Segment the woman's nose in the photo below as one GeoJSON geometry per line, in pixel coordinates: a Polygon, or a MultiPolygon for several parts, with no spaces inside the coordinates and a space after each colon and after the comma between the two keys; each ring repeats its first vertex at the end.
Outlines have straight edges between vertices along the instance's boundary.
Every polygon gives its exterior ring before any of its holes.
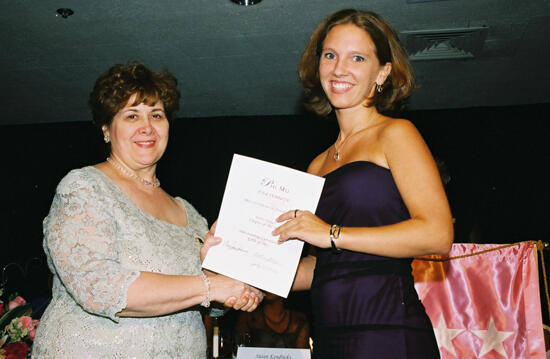
{"type": "Polygon", "coordinates": [[[334,73],[336,76],[340,76],[346,74],[347,68],[344,60],[343,59],[339,59],[335,62],[334,67],[334,73]]]}
{"type": "Polygon", "coordinates": [[[151,123],[147,120],[139,130],[139,133],[142,134],[147,135],[151,133],[152,133],[152,128],[151,123]]]}

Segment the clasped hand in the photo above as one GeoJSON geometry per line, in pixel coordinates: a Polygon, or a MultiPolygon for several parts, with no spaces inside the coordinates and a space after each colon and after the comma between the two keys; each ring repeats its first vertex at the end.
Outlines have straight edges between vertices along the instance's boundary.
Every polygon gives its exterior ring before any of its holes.
{"type": "MultiPolygon", "coordinates": [[[[232,307],[233,309],[251,312],[255,310],[264,297],[264,293],[260,290],[237,280],[205,270],[205,272],[208,276],[211,284],[211,300],[223,303],[227,307],[232,307]]],[[[203,245],[200,252],[201,256],[201,264],[204,259],[209,249],[213,246],[217,245],[221,242],[221,238],[214,236],[216,225],[216,221],[205,236],[203,245]]]]}
{"type": "MultiPolygon", "coordinates": [[[[323,221],[311,212],[303,210],[292,210],[284,213],[277,217],[276,222],[285,222],[271,233],[275,236],[279,236],[278,243],[283,243],[290,239],[299,239],[321,248],[330,248],[330,236],[329,238],[330,225],[323,221]]],[[[230,278],[207,271],[213,287],[212,291],[224,288],[220,293],[220,297],[212,296],[213,300],[223,302],[225,306],[244,311],[254,311],[263,298],[264,293],[256,288],[230,278]],[[218,279],[226,281],[218,288],[214,284],[218,279]],[[225,299],[223,295],[228,295],[225,299]]],[[[209,249],[213,246],[217,245],[221,242],[221,238],[213,236],[214,234],[217,222],[214,223],[204,239],[204,243],[201,249],[201,262],[203,261],[209,249]]]]}

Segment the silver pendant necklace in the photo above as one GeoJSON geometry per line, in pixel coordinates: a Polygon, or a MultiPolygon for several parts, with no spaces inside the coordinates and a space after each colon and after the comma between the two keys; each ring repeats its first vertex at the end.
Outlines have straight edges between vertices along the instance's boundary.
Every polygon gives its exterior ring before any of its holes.
{"type": "Polygon", "coordinates": [[[373,122],[376,116],[376,113],[372,113],[368,118],[366,121],[367,126],[353,133],[345,138],[341,143],[339,149],[336,145],[336,144],[341,137],[341,132],[340,132],[336,141],[334,144],[335,153],[334,151],[333,157],[334,161],[340,161],[341,157],[340,152],[344,146],[344,145],[348,139],[359,133],[364,131],[365,130],[374,126],[373,122]]]}
{"type": "Polygon", "coordinates": [[[371,126],[367,126],[369,127],[366,127],[353,133],[345,138],[340,145],[340,148],[336,147],[336,144],[340,138],[340,133],[337,140],[334,145],[334,147],[335,151],[333,155],[333,159],[336,161],[338,161],[341,159],[340,152],[342,149],[345,143],[348,139],[356,134],[361,132],[365,130],[371,126]]]}
{"type": "Polygon", "coordinates": [[[160,182],[155,175],[154,182],[152,182],[141,177],[136,174],[132,171],[122,166],[109,157],[107,157],[107,161],[115,168],[124,174],[130,177],[138,180],[144,184],[151,187],[155,188],[160,187],[160,182]]]}

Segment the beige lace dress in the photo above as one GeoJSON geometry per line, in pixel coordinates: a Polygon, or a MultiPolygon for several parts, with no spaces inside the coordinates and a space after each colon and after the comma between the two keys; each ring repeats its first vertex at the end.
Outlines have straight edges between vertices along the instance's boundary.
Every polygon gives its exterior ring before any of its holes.
{"type": "Polygon", "coordinates": [[[105,175],[93,166],[71,171],[59,184],[49,214],[44,220],[44,248],[53,277],[52,300],[41,319],[36,335],[32,354],[32,358],[168,358],[204,358],[206,354],[205,332],[199,308],[195,307],[171,315],[147,318],[119,318],[115,314],[125,308],[128,288],[141,271],[183,275],[196,275],[200,273],[199,239],[208,231],[206,220],[185,200],[178,198],[185,206],[188,217],[188,225],[183,228],[155,218],[138,207],[105,175]]]}

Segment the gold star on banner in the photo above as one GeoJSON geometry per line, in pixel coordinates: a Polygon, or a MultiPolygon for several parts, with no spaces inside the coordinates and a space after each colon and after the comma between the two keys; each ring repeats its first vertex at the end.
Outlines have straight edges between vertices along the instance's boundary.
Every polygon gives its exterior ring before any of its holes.
{"type": "Polygon", "coordinates": [[[444,320],[443,315],[440,315],[437,327],[434,327],[434,331],[439,348],[444,348],[450,353],[456,357],[456,353],[454,347],[452,343],[452,339],[454,338],[464,331],[466,329],[449,329],[446,324],[444,320]]]}
{"type": "Polygon", "coordinates": [[[492,315],[487,330],[471,330],[475,335],[482,339],[483,343],[482,347],[478,355],[480,358],[492,350],[494,350],[506,358],[508,358],[507,354],[504,348],[502,343],[505,339],[514,334],[514,332],[502,331],[498,331],[495,325],[492,315]]]}

